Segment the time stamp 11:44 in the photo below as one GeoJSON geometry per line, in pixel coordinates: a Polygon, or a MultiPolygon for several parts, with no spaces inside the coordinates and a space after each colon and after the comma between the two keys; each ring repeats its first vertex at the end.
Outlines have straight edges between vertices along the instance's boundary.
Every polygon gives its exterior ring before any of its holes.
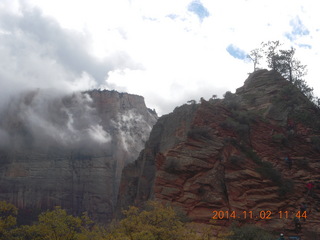
{"type": "Polygon", "coordinates": [[[264,211],[234,211],[216,211],[216,210],[212,212],[213,214],[212,219],[221,219],[219,220],[226,219],[277,219],[291,219],[295,217],[299,218],[307,218],[307,212],[305,211],[299,211],[295,212],[287,211],[272,211],[268,210],[264,211]]]}

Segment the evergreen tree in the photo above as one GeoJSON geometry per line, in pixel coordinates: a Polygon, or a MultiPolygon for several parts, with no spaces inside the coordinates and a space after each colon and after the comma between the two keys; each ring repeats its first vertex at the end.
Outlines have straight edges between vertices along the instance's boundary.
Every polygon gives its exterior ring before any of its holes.
{"type": "Polygon", "coordinates": [[[262,46],[264,50],[264,54],[265,53],[268,65],[272,70],[279,71],[280,65],[279,60],[280,62],[280,57],[278,48],[282,45],[279,41],[269,41],[266,43],[262,42],[262,46]]]}
{"type": "Polygon", "coordinates": [[[268,66],[273,70],[278,72],[295,86],[311,101],[318,107],[320,102],[314,97],[313,92],[313,88],[309,87],[305,80],[302,78],[307,74],[306,65],[302,65],[300,61],[295,58],[296,49],[292,47],[287,50],[279,49],[282,44],[278,41],[268,41],[267,43],[263,42],[261,44],[263,49],[253,49],[248,56],[254,63],[254,70],[256,70],[256,66],[259,62],[262,57],[260,54],[261,52],[265,54],[268,66]]]}

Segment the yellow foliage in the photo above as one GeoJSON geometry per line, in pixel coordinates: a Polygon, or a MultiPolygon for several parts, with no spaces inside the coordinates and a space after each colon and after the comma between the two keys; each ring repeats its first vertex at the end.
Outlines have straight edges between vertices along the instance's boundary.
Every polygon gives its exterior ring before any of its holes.
{"type": "Polygon", "coordinates": [[[16,224],[16,217],[18,212],[17,208],[13,205],[4,201],[0,201],[0,239],[6,239],[12,227],[14,227],[16,224]]]}
{"type": "Polygon", "coordinates": [[[164,206],[158,202],[151,201],[147,203],[145,210],[140,211],[137,207],[130,207],[128,210],[124,211],[125,218],[112,228],[109,233],[105,235],[105,239],[112,240],[181,240],[200,240],[205,239],[196,234],[191,228],[187,227],[181,222],[172,207],[164,206]]]}
{"type": "Polygon", "coordinates": [[[108,229],[101,227],[94,226],[93,221],[85,214],[81,217],[76,217],[68,215],[66,211],[58,207],[51,211],[47,211],[40,214],[36,223],[29,226],[16,226],[16,221],[17,209],[12,204],[8,204],[4,202],[0,202],[0,209],[1,213],[0,222],[0,240],[53,240],[211,240],[211,228],[206,229],[202,235],[193,231],[191,225],[187,226],[181,222],[175,211],[171,207],[162,205],[158,202],[150,201],[142,211],[136,207],[131,207],[124,212],[125,218],[116,223],[113,223],[108,229]]]}

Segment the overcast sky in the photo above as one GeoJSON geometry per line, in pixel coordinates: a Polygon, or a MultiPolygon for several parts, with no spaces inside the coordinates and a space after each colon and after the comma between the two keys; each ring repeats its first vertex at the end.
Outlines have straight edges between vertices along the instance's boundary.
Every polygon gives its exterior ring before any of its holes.
{"type": "Polygon", "coordinates": [[[199,100],[201,96],[208,100],[214,93],[220,97],[228,90],[234,92],[236,88],[240,87],[253,68],[253,64],[244,60],[247,53],[259,46],[262,41],[277,40],[283,42],[286,49],[292,46],[297,49],[296,57],[308,66],[308,74],[305,78],[316,94],[320,97],[320,84],[318,80],[320,57],[320,18],[317,1],[273,0],[226,0],[222,1],[206,0],[181,0],[177,1],[167,0],[57,0],[0,0],[0,91],[1,99],[5,99],[15,93],[34,88],[55,88],[65,91],[86,90],[92,88],[114,89],[144,96],[148,107],[153,108],[161,115],[172,111],[175,106],[183,104],[192,99],[199,100]]]}

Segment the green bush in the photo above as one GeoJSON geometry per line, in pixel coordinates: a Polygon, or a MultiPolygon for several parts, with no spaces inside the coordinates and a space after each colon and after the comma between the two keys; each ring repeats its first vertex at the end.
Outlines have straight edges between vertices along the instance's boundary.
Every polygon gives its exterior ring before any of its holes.
{"type": "Polygon", "coordinates": [[[283,179],[279,171],[275,169],[271,163],[266,161],[262,161],[256,153],[250,148],[242,144],[237,143],[233,144],[242,150],[241,151],[245,153],[247,158],[249,158],[253,160],[258,166],[255,170],[259,173],[264,177],[269,179],[276,184],[279,188],[279,195],[282,196],[286,195],[288,193],[292,192],[293,190],[294,185],[292,181],[283,179]]]}
{"type": "Polygon", "coordinates": [[[242,137],[247,137],[247,136],[249,132],[249,126],[247,124],[243,124],[238,122],[231,118],[227,118],[226,121],[221,123],[220,126],[226,129],[228,129],[232,130],[238,134],[242,137]]]}
{"type": "Polygon", "coordinates": [[[256,117],[256,115],[254,113],[247,111],[233,110],[231,115],[233,119],[237,122],[241,124],[250,125],[251,122],[255,121],[256,117]]]}
{"type": "Polygon", "coordinates": [[[236,110],[240,108],[240,97],[238,95],[234,94],[233,94],[229,91],[228,91],[222,96],[224,97],[223,102],[228,109],[232,110],[236,110]]]}

